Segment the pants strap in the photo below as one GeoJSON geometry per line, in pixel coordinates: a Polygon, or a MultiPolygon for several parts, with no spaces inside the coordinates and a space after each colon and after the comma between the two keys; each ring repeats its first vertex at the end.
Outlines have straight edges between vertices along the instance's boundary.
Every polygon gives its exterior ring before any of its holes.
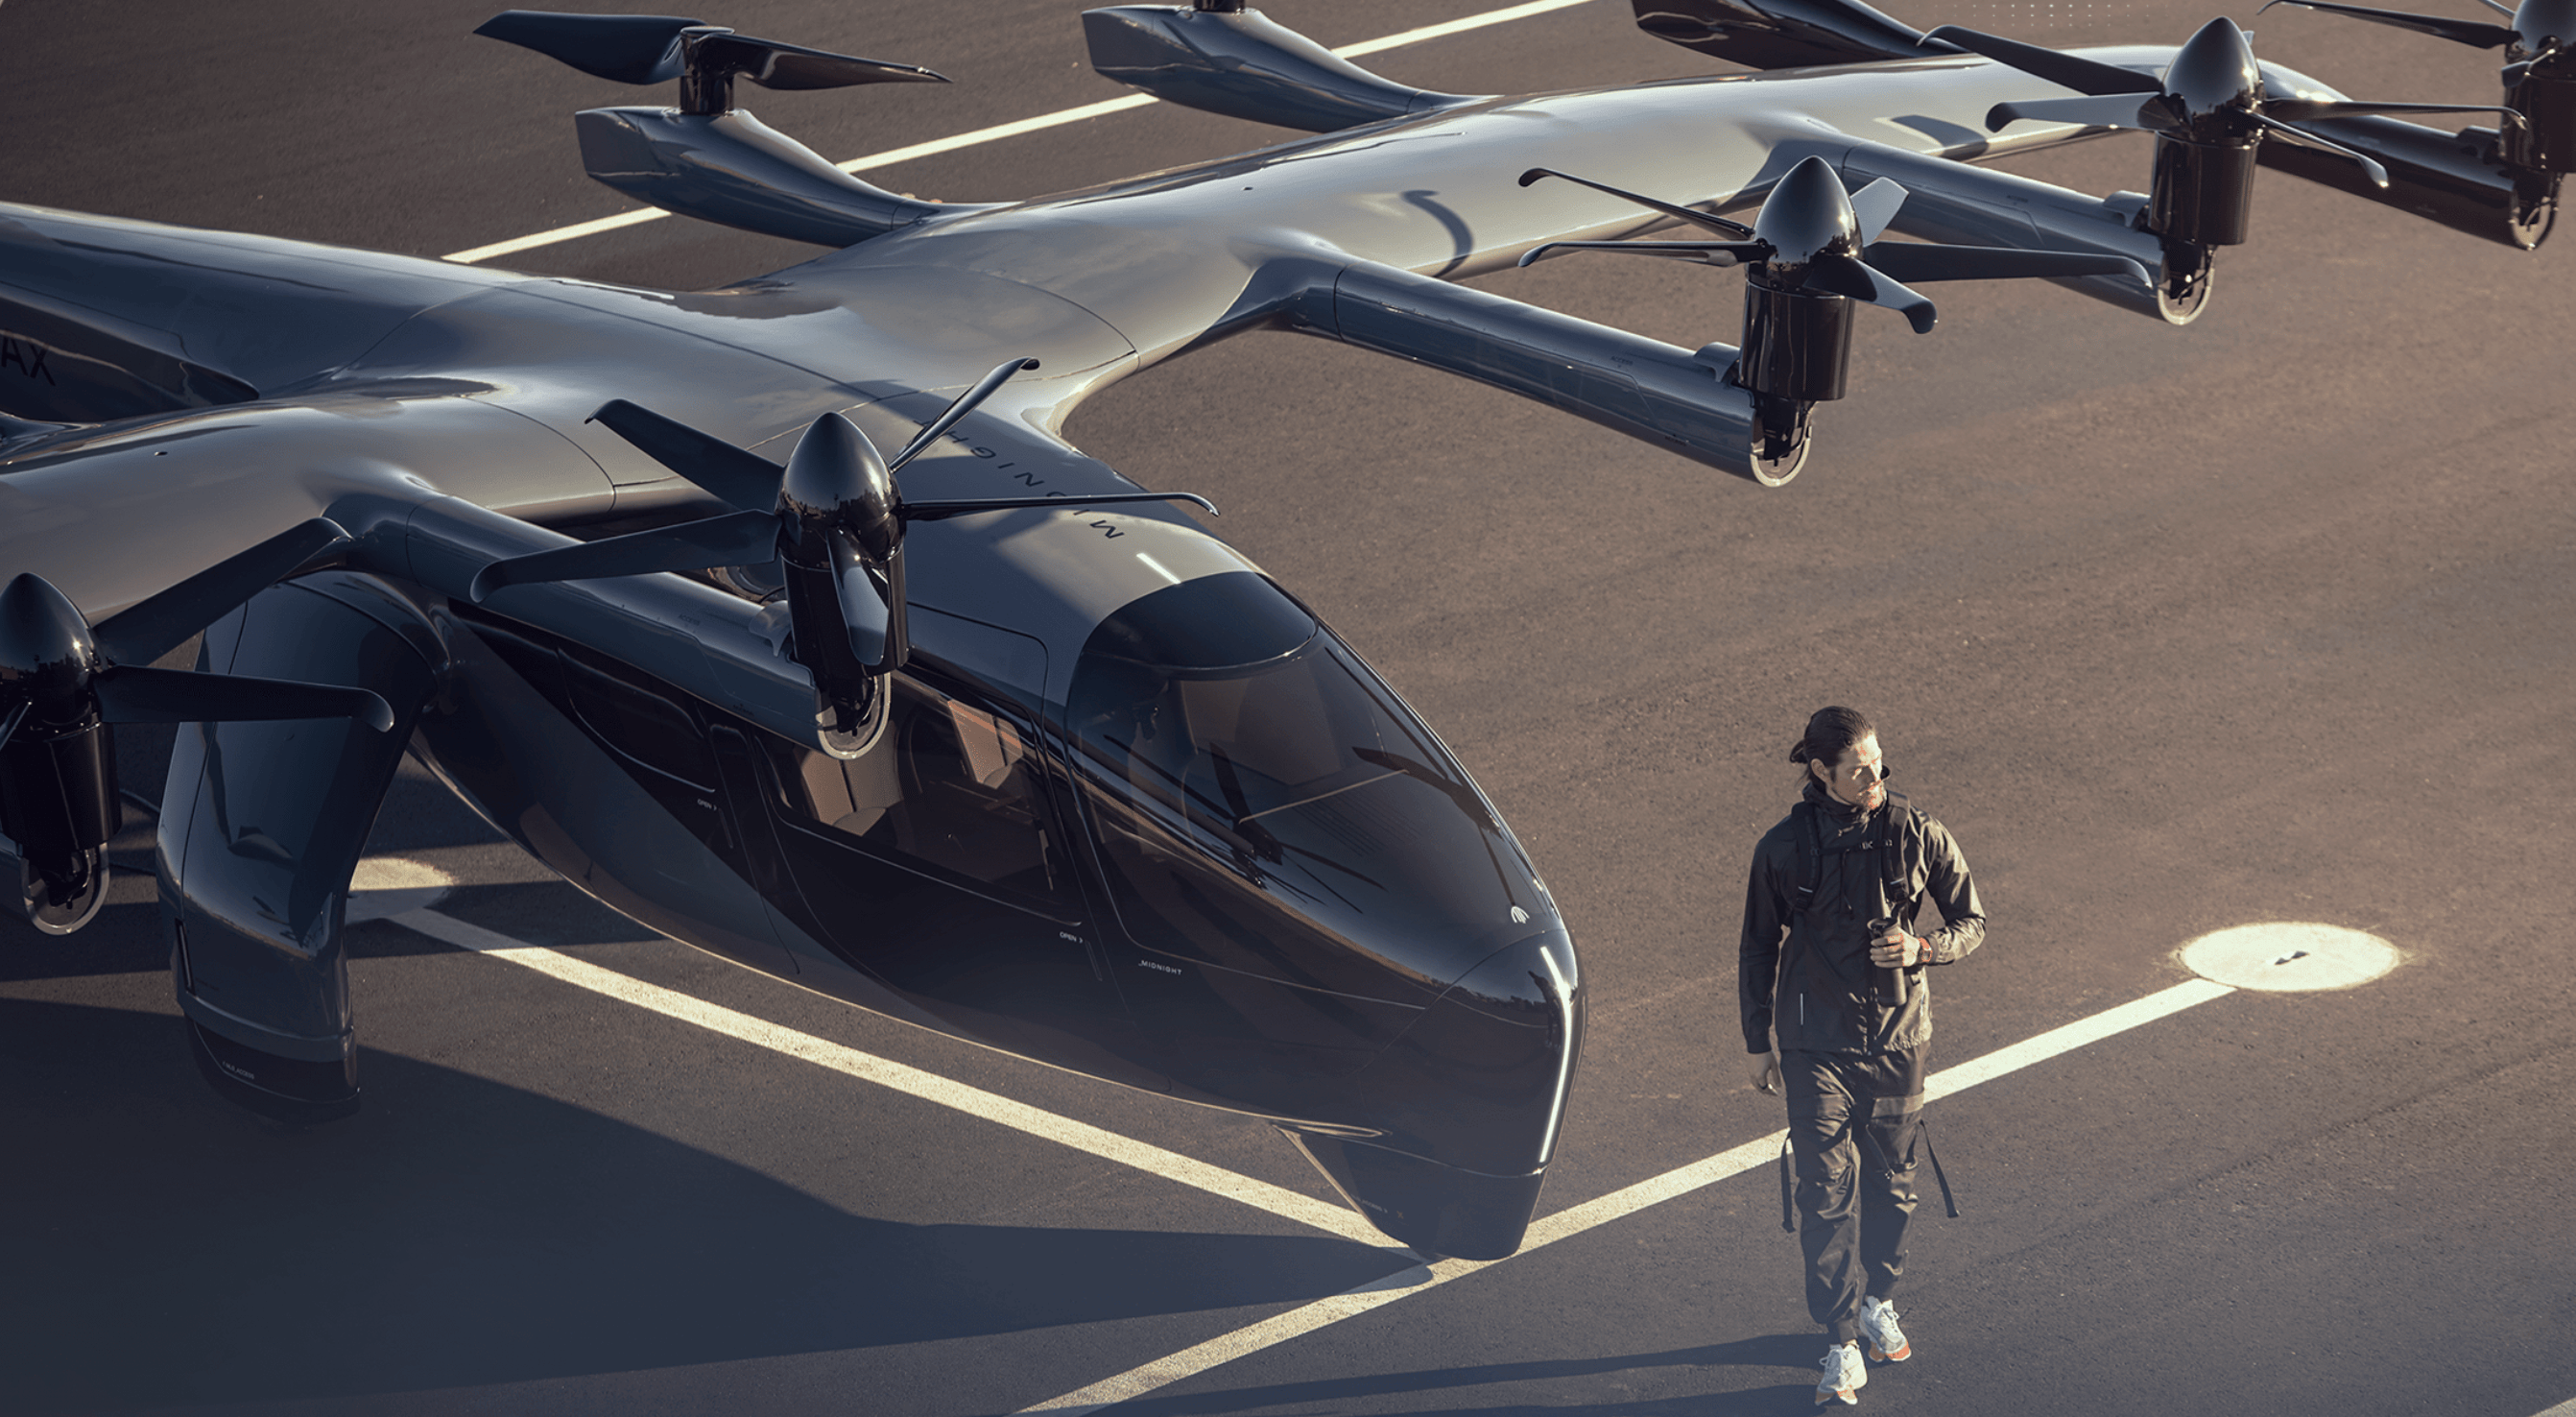
{"type": "Polygon", "coordinates": [[[1779,1160],[1782,1213],[1782,1225],[1784,1232],[1795,1233],[1796,1228],[1793,1205],[1793,1183],[1790,1144],[1785,1134],[1779,1160]]]}
{"type": "Polygon", "coordinates": [[[1926,1154],[1931,1163],[1944,1198],[1945,1207],[1949,1218],[1959,1218],[1960,1214],[1953,1197],[1951,1187],[1933,1146],[1923,1119],[1919,1115],[1916,1126],[1918,1135],[1923,1142],[1926,1154]]]}

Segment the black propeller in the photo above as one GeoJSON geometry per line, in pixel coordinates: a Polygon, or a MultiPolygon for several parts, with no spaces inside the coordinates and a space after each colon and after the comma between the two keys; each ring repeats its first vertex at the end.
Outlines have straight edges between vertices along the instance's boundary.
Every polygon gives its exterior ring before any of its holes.
{"type": "Polygon", "coordinates": [[[1530,169],[1519,178],[1523,187],[1545,176],[1563,177],[1709,229],[1750,238],[1730,241],[1556,242],[1532,249],[1520,261],[1523,266],[1556,249],[1584,249],[1689,258],[1720,266],[1745,265],[1750,278],[1770,289],[1836,296],[1889,308],[1905,315],[1917,333],[1930,332],[1938,316],[1933,304],[1903,282],[2129,273],[2144,284],[2148,277],[2135,261],[2116,256],[1996,248],[1877,242],[1908,195],[1901,185],[1881,177],[1853,194],[1824,159],[1811,155],[1789,170],[1766,199],[1751,227],[1548,169],[1530,169]]]}
{"type": "Polygon", "coordinates": [[[152,668],[150,663],[275,582],[351,541],[345,531],[327,519],[315,518],[244,551],[93,626],[61,592],[38,575],[20,574],[0,590],[0,712],[7,714],[0,748],[6,747],[23,721],[40,730],[73,728],[95,716],[105,723],[217,722],[334,717],[356,717],[380,732],[393,728],[393,712],[372,690],[152,668]]]}
{"type": "Polygon", "coordinates": [[[1079,499],[1026,497],[907,502],[896,489],[895,475],[1019,371],[1038,367],[1034,359],[1014,359],[993,369],[887,461],[855,423],[839,413],[825,414],[807,429],[783,470],[756,455],[622,400],[602,406],[595,418],[710,494],[745,510],[682,525],[493,562],[478,573],[468,593],[478,603],[508,585],[777,563],[784,570],[798,661],[814,672],[818,691],[838,714],[837,732],[848,733],[870,700],[870,681],[903,665],[910,649],[904,623],[903,528],[909,523],[985,512],[1179,500],[1216,510],[1205,498],[1189,493],[1119,493],[1079,499]]]}
{"type": "Polygon", "coordinates": [[[367,689],[153,668],[150,663],[269,586],[350,543],[347,534],[330,520],[317,518],[289,529],[94,625],[54,585],[29,572],[0,587],[0,833],[12,839],[33,876],[23,905],[42,929],[67,934],[94,913],[106,873],[97,849],[116,832],[120,813],[107,727],[119,723],[223,722],[338,717],[358,718],[380,733],[394,727],[394,713],[382,697],[367,689]]]}
{"type": "Polygon", "coordinates": [[[681,110],[693,114],[718,114],[730,111],[732,82],[737,76],[772,90],[823,89],[884,82],[949,82],[944,76],[923,68],[862,58],[740,35],[729,29],[681,17],[583,14],[510,10],[484,23],[474,33],[527,47],[594,76],[639,86],[681,79],[681,110]]]}
{"type": "MultiPolygon", "coordinates": [[[[2518,124],[2519,116],[2500,106],[2313,99],[2269,94],[2246,34],[2227,18],[2212,19],[2183,44],[2161,78],[1955,26],[1939,27],[1928,35],[2079,92],[2086,96],[1995,104],[1985,121],[1991,131],[2023,119],[2139,129],[2195,144],[2247,149],[2268,133],[2338,153],[2362,165],[2376,186],[2387,186],[2386,168],[2368,156],[2290,124],[2298,120],[2403,113],[2493,111],[2518,124]]],[[[2207,244],[2236,244],[2242,241],[2203,236],[2192,238],[2207,244]]]]}
{"type": "Polygon", "coordinates": [[[2489,8],[2510,18],[2504,25],[2312,0],[2270,0],[2263,8],[2286,3],[2419,32],[2476,48],[2503,48],[2506,61],[2500,73],[2506,106],[2522,120],[2502,126],[2502,157],[2508,165],[2554,176],[2576,168],[2576,58],[2569,57],[2569,45],[2576,42],[2576,0],[2526,0],[2513,10],[2493,0],[2482,0],[2489,8]]]}

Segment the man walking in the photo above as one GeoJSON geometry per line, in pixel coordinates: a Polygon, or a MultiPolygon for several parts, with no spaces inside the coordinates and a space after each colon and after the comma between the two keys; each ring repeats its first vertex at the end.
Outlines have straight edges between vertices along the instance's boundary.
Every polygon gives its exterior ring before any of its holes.
{"type": "Polygon", "coordinates": [[[1815,1401],[1853,1404],[1868,1375],[1858,1345],[1865,1338],[1870,1359],[1900,1363],[1912,1355],[1891,1301],[1903,1274],[1906,1228],[1916,1204],[1914,1167],[1931,1024],[1927,966],[1956,963],[1981,943],[1986,919],[1966,863],[1946,827],[1888,796],[1880,744],[1867,718],[1850,708],[1826,707],[1813,715],[1789,759],[1805,766],[1802,801],[1756,845],[1738,962],[1742,1023],[1757,1086],[1766,1093],[1785,1087],[1808,1307],[1829,1338],[1815,1401]],[[1909,933],[1914,914],[1928,898],[1945,922],[1927,937],[1909,933]]]}

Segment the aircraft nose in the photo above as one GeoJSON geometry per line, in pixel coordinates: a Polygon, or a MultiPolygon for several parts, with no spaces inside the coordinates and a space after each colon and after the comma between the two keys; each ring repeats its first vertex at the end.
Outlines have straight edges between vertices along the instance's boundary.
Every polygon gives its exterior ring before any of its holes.
{"type": "Polygon", "coordinates": [[[1426,1252],[1478,1259],[1502,1258],[1516,1250],[1530,1222],[1560,1129],[1582,1036],[1582,991],[1573,943],[1561,926],[1503,948],[1464,975],[1402,1036],[1352,1080],[1366,1091],[1377,1135],[1364,1139],[1312,1131],[1291,1132],[1292,1138],[1362,1213],[1392,1238],[1426,1252]]]}

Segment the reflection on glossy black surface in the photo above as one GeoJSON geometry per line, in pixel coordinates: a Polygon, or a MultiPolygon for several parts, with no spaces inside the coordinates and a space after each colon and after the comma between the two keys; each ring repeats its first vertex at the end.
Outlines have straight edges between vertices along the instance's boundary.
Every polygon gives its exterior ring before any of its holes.
{"type": "Polygon", "coordinates": [[[1068,710],[1120,920],[1145,947],[1301,984],[1418,1003],[1546,908],[1519,853],[1436,742],[1336,641],[1257,575],[1238,573],[1176,585],[1124,608],[1095,634],[1077,669],[1068,710]]]}

